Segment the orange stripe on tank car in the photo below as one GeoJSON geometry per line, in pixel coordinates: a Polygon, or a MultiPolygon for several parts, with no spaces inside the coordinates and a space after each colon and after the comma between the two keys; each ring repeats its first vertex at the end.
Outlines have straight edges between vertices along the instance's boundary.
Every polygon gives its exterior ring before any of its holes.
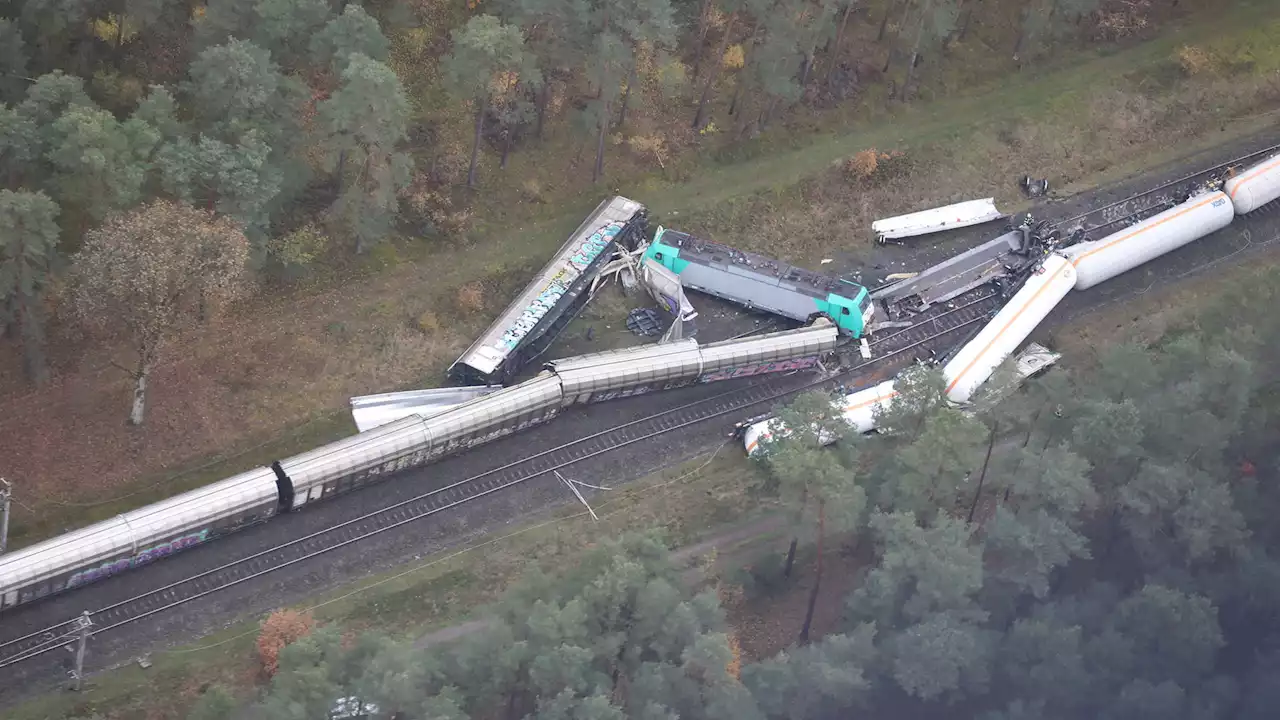
{"type": "Polygon", "coordinates": [[[1080,255],[1071,260],[1072,267],[1078,267],[1079,263],[1094,254],[1113,247],[1118,244],[1180,217],[1218,199],[1215,193],[1195,205],[1186,208],[1145,227],[1140,228],[1130,233],[1117,238],[1101,246],[1080,255]]]}
{"type": "Polygon", "coordinates": [[[1280,166],[1280,154],[1271,160],[1256,167],[1242,175],[1230,194],[1230,198],[1234,200],[1237,191],[1250,182],[1265,172],[1276,166],[1280,166]]]}
{"type": "Polygon", "coordinates": [[[882,397],[878,396],[872,399],[853,405],[845,406],[845,412],[849,412],[874,404],[886,401],[895,397],[898,393],[897,391],[893,391],[882,397]]]}
{"type": "Polygon", "coordinates": [[[1038,299],[1041,294],[1053,284],[1052,277],[1037,291],[1027,303],[1013,315],[1003,328],[998,331],[987,344],[951,382],[947,387],[945,392],[949,395],[960,381],[986,353],[1012,324],[1038,299]]]}

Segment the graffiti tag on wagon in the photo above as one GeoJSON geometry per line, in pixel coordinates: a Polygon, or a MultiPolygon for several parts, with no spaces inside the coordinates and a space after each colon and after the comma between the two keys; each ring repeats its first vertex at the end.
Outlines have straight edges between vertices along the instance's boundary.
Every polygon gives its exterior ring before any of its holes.
{"type": "Polygon", "coordinates": [[[739,366],[704,374],[698,380],[704,383],[752,376],[761,374],[799,370],[813,368],[818,364],[818,356],[810,356],[800,358],[739,366]]]}
{"type": "Polygon", "coordinates": [[[97,567],[75,573],[68,581],[69,588],[111,576],[125,570],[145,564],[178,551],[204,542],[209,539],[210,529],[205,529],[198,532],[190,534],[144,549],[131,558],[125,558],[103,564],[97,567]]]}
{"type": "Polygon", "coordinates": [[[502,336],[498,344],[507,350],[514,349],[519,343],[538,323],[549,312],[554,308],[580,275],[613,241],[623,228],[623,223],[615,222],[601,228],[585,239],[568,259],[568,266],[556,274],[502,336]]]}

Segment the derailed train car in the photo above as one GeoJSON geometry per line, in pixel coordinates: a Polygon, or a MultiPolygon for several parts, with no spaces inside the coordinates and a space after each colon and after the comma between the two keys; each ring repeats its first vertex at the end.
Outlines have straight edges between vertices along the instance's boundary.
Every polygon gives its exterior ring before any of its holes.
{"type": "Polygon", "coordinates": [[[546,350],[564,328],[582,309],[589,298],[586,292],[593,279],[618,248],[634,249],[643,239],[647,228],[647,211],[641,203],[618,196],[601,202],[532,281],[448,370],[449,377],[462,384],[506,384],[527,364],[546,350]]]}
{"type": "Polygon", "coordinates": [[[249,525],[376,481],[389,474],[472,448],[552,419],[567,406],[703,382],[814,367],[838,346],[839,334],[832,324],[822,319],[809,327],[699,346],[695,340],[600,353],[548,363],[546,370],[532,379],[425,417],[414,415],[116,517],[0,557],[0,609],[13,607],[117,574],[249,525]]]}
{"type": "MultiPolygon", "coordinates": [[[[1186,201],[1131,226],[1097,240],[1078,243],[1049,255],[1014,296],[973,339],[964,345],[943,368],[947,399],[959,405],[966,404],[977,390],[1072,290],[1086,290],[1229,226],[1235,216],[1249,214],[1280,200],[1280,154],[1262,161],[1224,182],[1223,190],[1196,193],[1186,201]]],[[[892,380],[847,395],[839,402],[844,418],[856,432],[865,433],[875,430],[877,411],[890,405],[897,394],[892,380]]],[[[741,428],[741,435],[747,454],[758,454],[775,436],[784,435],[787,430],[773,417],[741,428]]]]}

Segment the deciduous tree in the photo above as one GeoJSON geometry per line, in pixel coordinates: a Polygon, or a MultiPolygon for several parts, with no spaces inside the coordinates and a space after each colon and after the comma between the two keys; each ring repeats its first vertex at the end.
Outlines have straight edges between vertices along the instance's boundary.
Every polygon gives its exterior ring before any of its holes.
{"type": "Polygon", "coordinates": [[[43,193],[0,191],[0,330],[15,329],[23,344],[24,370],[31,381],[41,385],[48,377],[45,349],[45,314],[46,294],[53,279],[59,233],[56,221],[59,207],[43,193]]]}
{"type": "Polygon", "coordinates": [[[195,326],[247,291],[248,240],[232,220],[173,202],[155,201],[127,214],[110,217],[104,225],[87,233],[83,249],[75,256],[73,270],[73,311],[88,326],[107,330],[111,337],[125,337],[136,359],[128,371],[136,383],[129,419],[134,426],[143,423],[149,377],[167,344],[182,330],[195,326]]]}

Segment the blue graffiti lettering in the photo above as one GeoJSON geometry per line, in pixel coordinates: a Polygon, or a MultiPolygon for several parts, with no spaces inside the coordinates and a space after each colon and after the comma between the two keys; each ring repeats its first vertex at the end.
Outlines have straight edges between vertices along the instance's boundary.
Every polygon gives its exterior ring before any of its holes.
{"type": "Polygon", "coordinates": [[[186,548],[205,542],[210,537],[210,529],[205,529],[198,532],[186,535],[152,547],[144,549],[132,558],[124,558],[109,562],[93,568],[75,573],[68,579],[67,588],[74,587],[117,574],[132,567],[136,567],[186,548]]]}
{"type": "Polygon", "coordinates": [[[596,231],[582,242],[568,259],[568,267],[562,269],[513,322],[498,342],[500,349],[509,350],[514,349],[524,337],[536,327],[539,321],[554,309],[580,275],[614,240],[624,227],[622,223],[614,222],[596,231]]]}

